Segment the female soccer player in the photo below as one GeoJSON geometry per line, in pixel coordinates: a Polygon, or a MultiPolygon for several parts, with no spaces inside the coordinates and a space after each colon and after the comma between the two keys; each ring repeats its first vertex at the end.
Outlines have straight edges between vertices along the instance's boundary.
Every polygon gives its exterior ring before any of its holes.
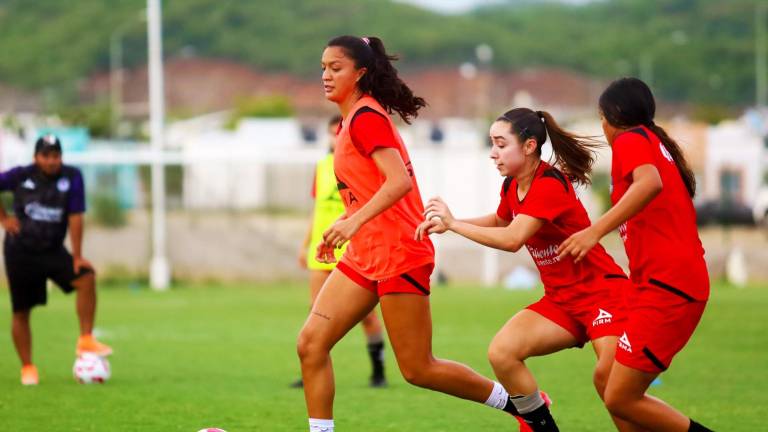
{"type": "MultiPolygon", "coordinates": [[[[330,144],[329,153],[316,164],[312,196],[314,200],[314,209],[308,230],[299,252],[299,265],[310,270],[310,288],[311,304],[313,304],[321,287],[337,264],[319,262],[315,256],[317,248],[322,241],[322,233],[335,222],[345,211],[337,186],[336,179],[333,168],[336,137],[341,121],[341,117],[337,115],[328,122],[328,133],[330,144]]],[[[386,387],[386,380],[384,370],[384,347],[382,326],[375,312],[371,311],[362,321],[362,325],[367,341],[367,347],[372,367],[372,373],[370,380],[370,387],[386,387]]],[[[335,255],[337,259],[341,257],[345,248],[335,249],[335,255]]],[[[302,379],[291,385],[298,388],[303,387],[302,379]]]]}
{"type": "MultiPolygon", "coordinates": [[[[526,246],[540,273],[545,292],[542,299],[513,316],[494,338],[489,349],[489,359],[497,376],[509,393],[519,413],[529,415],[534,424],[543,416],[549,416],[547,407],[540,396],[535,379],[525,364],[526,358],[550,354],[567,348],[581,347],[590,340],[598,358],[593,378],[597,392],[602,397],[613,360],[624,314],[621,293],[629,283],[628,277],[599,244],[581,263],[557,259],[557,246],[570,235],[589,226],[590,220],[571,183],[588,184],[593,160],[593,150],[599,143],[563,130],[549,113],[525,108],[516,108],[500,116],[489,129],[492,146],[490,156],[502,176],[506,176],[501,191],[501,201],[495,213],[467,220],[456,220],[446,204],[439,197],[430,200],[426,208],[427,220],[421,224],[416,234],[417,238],[450,230],[471,240],[489,247],[514,252],[526,246]],[[556,166],[541,160],[541,149],[548,137],[551,142],[556,166]]],[[[623,422],[617,421],[617,426],[627,429],[623,422]]]]}
{"type": "Polygon", "coordinates": [[[514,406],[502,386],[479,375],[464,365],[433,357],[431,349],[430,278],[434,263],[434,248],[429,240],[416,241],[413,234],[422,220],[424,209],[407,151],[388,113],[396,112],[407,122],[426,104],[398,76],[391,62],[395,57],[388,55],[380,39],[342,36],[330,40],[322,55],[322,78],[326,98],[337,104],[343,119],[338,135],[334,167],[346,213],[325,232],[317,254],[320,262],[335,262],[334,249],[350,242],[346,252],[323,286],[299,336],[297,349],[301,362],[310,431],[334,431],[332,410],[335,390],[330,350],[347,332],[379,303],[388,335],[400,369],[407,381],[415,385],[482,403],[514,413],[514,406]]]}
{"type": "Polygon", "coordinates": [[[709,279],[702,245],[697,232],[695,212],[692,200],[696,188],[694,176],[676,142],[660,127],[654,123],[655,101],[648,86],[637,78],[623,78],[611,83],[601,96],[599,102],[603,131],[612,148],[612,208],[591,226],[573,235],[561,244],[558,250],[559,258],[580,262],[603,236],[617,228],[625,244],[633,287],[627,294],[627,322],[618,343],[616,358],[605,390],[605,403],[611,413],[648,430],[659,431],[709,431],[662,401],[645,394],[651,382],[669,367],[674,356],[686,345],[702,316],[709,294],[709,279]]]}

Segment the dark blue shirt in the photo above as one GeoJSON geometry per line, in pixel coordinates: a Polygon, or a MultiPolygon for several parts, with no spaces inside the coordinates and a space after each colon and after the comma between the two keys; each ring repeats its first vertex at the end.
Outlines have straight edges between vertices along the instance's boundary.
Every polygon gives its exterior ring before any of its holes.
{"type": "Polygon", "coordinates": [[[34,165],[14,168],[0,174],[0,191],[11,191],[13,195],[13,206],[15,214],[20,223],[20,232],[16,235],[5,235],[5,246],[32,252],[48,251],[62,247],[67,232],[69,215],[85,212],[85,190],[81,172],[75,167],[63,165],[60,173],[55,176],[47,176],[34,165]]]}

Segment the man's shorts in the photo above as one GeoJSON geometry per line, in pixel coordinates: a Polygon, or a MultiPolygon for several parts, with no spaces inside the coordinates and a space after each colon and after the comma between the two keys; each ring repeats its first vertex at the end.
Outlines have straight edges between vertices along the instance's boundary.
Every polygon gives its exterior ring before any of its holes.
{"type": "Polygon", "coordinates": [[[430,295],[430,280],[434,267],[434,262],[408,271],[398,276],[376,281],[367,279],[342,261],[337,265],[337,269],[343,273],[355,283],[381,297],[388,294],[404,293],[411,294],[416,294],[426,296],[430,295]]]}
{"type": "Polygon", "coordinates": [[[556,302],[546,295],[537,302],[528,306],[527,309],[534,311],[562,327],[574,336],[578,342],[577,346],[582,347],[586,342],[608,336],[620,336],[626,321],[626,314],[623,297],[626,290],[631,289],[631,282],[625,277],[609,277],[596,279],[580,288],[586,294],[579,299],[578,303],[568,303],[556,302]]]}
{"type": "Polygon", "coordinates": [[[678,287],[673,287],[656,281],[652,281],[635,287],[626,299],[628,307],[628,321],[618,342],[616,360],[625,366],[648,373],[658,373],[666,370],[670,365],[674,357],[687,343],[693,334],[703,314],[707,302],[696,300],[688,295],[678,287]]]}
{"type": "Polygon", "coordinates": [[[4,259],[11,297],[13,312],[28,310],[37,305],[45,305],[47,301],[47,280],[50,279],[59,286],[64,293],[71,293],[76,288],[71,284],[78,278],[93,271],[88,269],[81,269],[80,274],[75,274],[73,264],[73,256],[63,247],[54,251],[38,252],[28,252],[5,246],[4,251],[4,259]]]}

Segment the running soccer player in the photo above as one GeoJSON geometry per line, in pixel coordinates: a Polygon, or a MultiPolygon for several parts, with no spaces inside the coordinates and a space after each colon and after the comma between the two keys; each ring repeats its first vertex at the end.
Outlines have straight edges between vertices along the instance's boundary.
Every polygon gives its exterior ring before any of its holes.
{"type": "MultiPolygon", "coordinates": [[[[418,239],[433,233],[442,233],[449,230],[488,247],[513,252],[526,247],[539,270],[545,293],[540,300],[514,315],[496,335],[489,348],[489,359],[497,378],[503,383],[518,411],[535,431],[557,430],[532,374],[524,362],[530,357],[547,355],[567,348],[581,347],[590,340],[598,358],[593,377],[594,386],[602,399],[624,317],[621,292],[629,285],[628,277],[599,244],[581,263],[557,259],[557,246],[571,234],[590,226],[590,220],[575,192],[573,183],[589,184],[589,174],[594,161],[593,150],[599,143],[563,130],[549,113],[525,108],[516,108],[497,118],[490,128],[491,149],[490,156],[502,176],[506,177],[502,184],[500,205],[495,213],[471,219],[456,220],[443,200],[435,197],[428,202],[425,212],[427,218],[415,232],[418,239]],[[541,150],[548,137],[555,159],[555,167],[541,159],[541,150]]],[[[629,430],[621,420],[613,419],[621,430],[629,430]]]]}
{"type": "Polygon", "coordinates": [[[76,168],[62,164],[62,150],[60,140],[51,134],[37,139],[34,155],[34,164],[15,168],[0,174],[0,191],[12,191],[14,216],[8,216],[0,205],[0,221],[6,233],[4,243],[4,258],[12,305],[12,337],[22,365],[21,378],[22,385],[36,385],[39,381],[38,372],[32,361],[30,318],[31,310],[34,306],[47,304],[46,281],[51,278],[66,294],[77,290],[76,308],[80,326],[80,335],[76,347],[76,353],[91,352],[104,356],[111,354],[111,348],[97,341],[92,334],[96,305],[95,275],[92,265],[82,256],[83,214],[85,210],[84,184],[80,171],[76,168]],[[68,252],[64,246],[64,240],[68,230],[73,253],[68,252]]]}
{"type": "Polygon", "coordinates": [[[381,39],[341,36],[330,40],[322,54],[322,79],[326,98],[337,104],[343,118],[335,152],[334,168],[346,213],[325,232],[317,253],[320,262],[336,262],[334,250],[349,242],[348,248],[320,291],[298,339],[297,348],[301,363],[305,397],[309,418],[309,431],[334,431],[333,404],[335,390],[330,351],[337,342],[379,303],[389,339],[402,374],[409,383],[488,405],[515,414],[514,406],[503,386],[479,375],[464,365],[434,357],[431,350],[430,278],[434,264],[434,249],[430,240],[416,241],[413,234],[423,217],[423,206],[408,153],[388,113],[396,112],[407,122],[426,104],[398,76],[391,62],[395,57],[387,55],[381,39]]]}
{"type": "MultiPolygon", "coordinates": [[[[341,121],[341,116],[335,116],[328,122],[328,133],[330,144],[330,153],[316,164],[312,196],[314,200],[314,207],[310,225],[299,252],[299,265],[310,270],[310,287],[311,305],[315,300],[318,293],[336,264],[319,262],[316,257],[317,248],[322,241],[323,232],[345,213],[344,207],[339,193],[333,168],[336,137],[341,121]]],[[[385,387],[387,383],[384,371],[384,346],[382,326],[375,312],[371,311],[362,321],[362,325],[367,341],[367,347],[372,367],[372,372],[369,385],[373,387],[385,387]]],[[[336,259],[340,259],[346,247],[334,250],[336,259]]],[[[298,388],[304,387],[301,379],[291,386],[298,388]]]]}
{"type": "Polygon", "coordinates": [[[627,309],[627,322],[619,339],[616,357],[605,391],[605,404],[613,415],[651,431],[705,431],[709,430],[660,400],[646,394],[648,387],[660,373],[668,369],[673,358],[686,345],[702,317],[709,295],[709,278],[702,245],[697,232],[695,211],[692,200],[696,189],[695,178],[678,145],[654,120],[656,106],[651,90],[644,82],[635,78],[623,78],[611,83],[599,98],[599,105],[603,130],[612,150],[612,208],[590,227],[572,235],[558,249],[559,258],[581,261],[604,235],[618,228],[626,249],[633,286],[626,295],[627,309]]]}

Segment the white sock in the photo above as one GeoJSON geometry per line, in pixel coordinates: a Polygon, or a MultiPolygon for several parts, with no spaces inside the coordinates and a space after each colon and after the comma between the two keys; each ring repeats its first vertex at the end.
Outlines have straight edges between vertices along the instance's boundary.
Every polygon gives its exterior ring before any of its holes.
{"type": "Polygon", "coordinates": [[[538,389],[533,393],[525,396],[521,395],[512,397],[512,402],[517,410],[521,414],[525,414],[533,411],[545,404],[545,402],[541,395],[538,389]]]}
{"type": "Polygon", "coordinates": [[[494,386],[492,391],[490,395],[486,401],[485,400],[485,405],[498,409],[504,409],[509,399],[509,394],[500,383],[494,381],[494,386]]]}
{"type": "Polygon", "coordinates": [[[309,418],[309,432],[334,432],[334,423],[333,419],[319,419],[309,418]]]}

